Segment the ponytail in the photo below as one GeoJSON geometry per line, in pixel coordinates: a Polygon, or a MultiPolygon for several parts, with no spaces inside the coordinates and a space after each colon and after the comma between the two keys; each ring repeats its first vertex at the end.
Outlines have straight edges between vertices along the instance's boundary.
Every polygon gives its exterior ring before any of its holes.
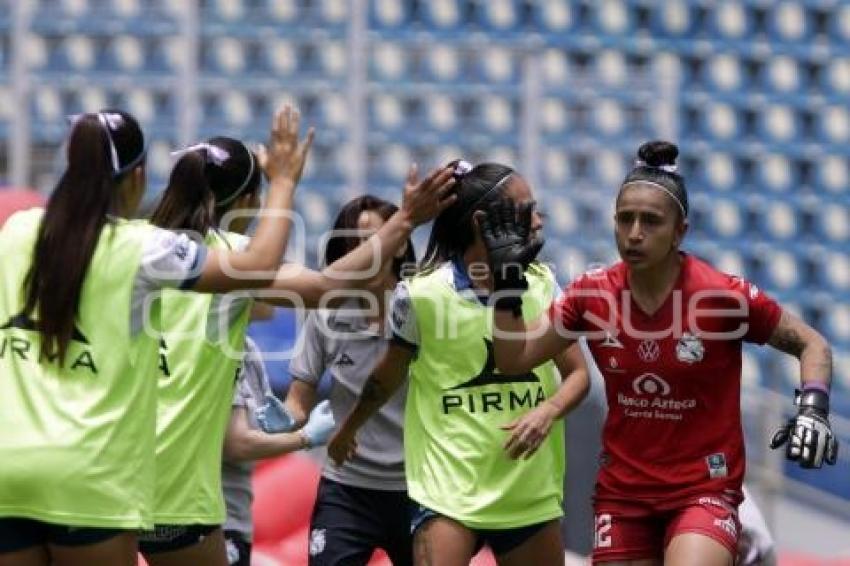
{"type": "Polygon", "coordinates": [[[208,185],[205,171],[207,166],[206,159],[200,152],[190,151],[183,154],[173,168],[169,178],[168,185],[159,204],[151,217],[151,223],[161,228],[173,230],[191,230],[204,237],[214,225],[214,197],[208,185]]]}

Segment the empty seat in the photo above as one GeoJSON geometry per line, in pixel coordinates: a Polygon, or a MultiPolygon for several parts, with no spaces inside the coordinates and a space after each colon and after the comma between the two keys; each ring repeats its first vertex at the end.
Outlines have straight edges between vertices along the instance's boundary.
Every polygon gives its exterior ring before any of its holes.
{"type": "Polygon", "coordinates": [[[458,119],[456,107],[454,99],[445,94],[432,94],[425,101],[425,114],[428,126],[439,131],[448,131],[456,128],[458,124],[458,119]]]}
{"type": "Polygon", "coordinates": [[[404,0],[370,0],[370,23],[372,27],[388,29],[399,28],[409,23],[410,17],[411,3],[404,0]]]}
{"type": "Polygon", "coordinates": [[[466,0],[432,0],[419,5],[424,17],[425,23],[431,27],[439,29],[453,29],[463,25],[466,18],[468,5],[466,0]]]}
{"type": "Polygon", "coordinates": [[[830,59],[826,65],[823,74],[822,85],[826,91],[838,95],[845,95],[850,94],[850,59],[846,56],[837,56],[830,59]]]}
{"type": "Polygon", "coordinates": [[[732,189],[739,184],[739,180],[738,175],[734,161],[730,155],[720,152],[713,152],[705,157],[705,162],[703,166],[703,178],[712,189],[724,191],[732,189]]]}
{"type": "Polygon", "coordinates": [[[754,24],[752,11],[741,0],[724,0],[713,9],[708,11],[709,17],[709,30],[719,39],[743,39],[754,32],[754,24]]]}
{"type": "Polygon", "coordinates": [[[521,7],[517,0],[489,0],[489,1],[478,5],[479,23],[486,29],[498,32],[512,31],[520,28],[522,24],[521,15],[521,7]]]}
{"type": "Polygon", "coordinates": [[[273,38],[265,41],[265,57],[266,63],[271,71],[277,74],[285,76],[294,74],[298,68],[298,56],[296,44],[290,40],[283,38],[273,38]]]}
{"type": "Polygon", "coordinates": [[[666,0],[668,1],[653,4],[650,23],[653,34],[662,37],[687,37],[691,35],[696,27],[695,22],[696,15],[694,11],[695,7],[688,2],[681,0],[666,0]]]}
{"type": "Polygon", "coordinates": [[[389,130],[395,130],[403,127],[405,123],[405,114],[402,101],[397,95],[377,93],[370,100],[370,115],[375,125],[382,129],[389,130]]]}
{"type": "Polygon", "coordinates": [[[564,150],[550,147],[544,149],[542,163],[541,165],[544,184],[553,190],[557,190],[565,188],[571,176],[568,157],[564,150]]]}
{"type": "Polygon", "coordinates": [[[518,64],[513,51],[506,47],[492,46],[477,56],[477,62],[478,76],[483,82],[515,84],[519,79],[519,73],[518,64]]]}
{"type": "Polygon", "coordinates": [[[724,91],[724,92],[741,90],[745,84],[745,80],[744,73],[741,67],[741,60],[737,55],[728,53],[721,53],[705,61],[708,86],[719,91],[724,91]]]}
{"type": "Polygon", "coordinates": [[[769,89],[779,93],[790,93],[798,91],[805,87],[798,63],[794,58],[786,55],[780,55],[772,58],[767,62],[765,75],[766,81],[766,85],[769,89]]]}
{"type": "Polygon", "coordinates": [[[779,154],[768,154],[760,158],[757,164],[758,170],[757,174],[760,185],[772,191],[778,192],[791,191],[798,187],[799,180],[795,174],[795,169],[789,158],[779,154]]]}
{"type": "Polygon", "coordinates": [[[815,176],[817,185],[821,188],[829,192],[837,193],[847,191],[848,181],[847,157],[839,155],[822,155],[815,165],[815,176]]]}
{"type": "Polygon", "coordinates": [[[573,3],[568,0],[547,0],[545,1],[532,3],[532,23],[541,31],[553,33],[561,33],[569,30],[573,28],[575,21],[573,10],[573,3]]]}
{"type": "Polygon", "coordinates": [[[557,134],[564,133],[570,128],[569,119],[567,106],[567,102],[559,98],[548,97],[542,101],[539,113],[539,118],[541,130],[546,134],[557,134]]]}
{"type": "Polygon", "coordinates": [[[633,30],[634,24],[629,6],[622,0],[599,0],[591,4],[594,10],[593,21],[598,32],[609,35],[620,35],[628,33],[633,30]]]}
{"type": "Polygon", "coordinates": [[[427,69],[431,79],[446,82],[452,82],[460,79],[463,64],[461,59],[461,55],[458,48],[454,46],[445,44],[439,44],[427,50],[427,69]]]}
{"type": "Polygon", "coordinates": [[[780,142],[787,142],[794,141],[800,134],[801,130],[800,117],[791,106],[780,104],[772,104],[760,109],[758,113],[758,118],[757,127],[760,135],[769,141],[780,142]]]}
{"type": "Polygon", "coordinates": [[[386,41],[382,41],[373,44],[371,49],[370,66],[371,75],[376,79],[387,80],[401,80],[408,71],[408,58],[403,48],[399,45],[386,41]]]}
{"type": "Polygon", "coordinates": [[[850,116],[847,109],[844,105],[835,104],[819,109],[816,115],[818,122],[817,126],[819,141],[824,141],[839,144],[844,144],[850,141],[850,116]]]}
{"type": "Polygon", "coordinates": [[[570,77],[570,68],[569,57],[563,50],[551,48],[545,50],[540,57],[540,65],[542,77],[546,84],[550,86],[565,84],[570,77]]]}
{"type": "Polygon", "coordinates": [[[768,11],[767,24],[768,33],[778,42],[800,42],[809,39],[813,34],[814,29],[811,12],[805,8],[801,1],[789,0],[773,4],[768,11]]]}

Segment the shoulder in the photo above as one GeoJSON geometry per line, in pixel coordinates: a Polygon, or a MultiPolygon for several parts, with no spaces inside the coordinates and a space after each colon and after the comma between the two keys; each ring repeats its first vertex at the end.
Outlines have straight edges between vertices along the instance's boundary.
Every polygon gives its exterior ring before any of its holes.
{"type": "Polygon", "coordinates": [[[758,288],[742,277],[721,271],[702,259],[686,253],[684,269],[686,268],[687,284],[691,291],[717,290],[747,292],[754,288],[758,294],[758,288]]]}
{"type": "Polygon", "coordinates": [[[609,266],[593,266],[571,282],[568,287],[575,289],[606,289],[611,290],[620,289],[624,287],[626,280],[626,266],[622,261],[609,266]]]}

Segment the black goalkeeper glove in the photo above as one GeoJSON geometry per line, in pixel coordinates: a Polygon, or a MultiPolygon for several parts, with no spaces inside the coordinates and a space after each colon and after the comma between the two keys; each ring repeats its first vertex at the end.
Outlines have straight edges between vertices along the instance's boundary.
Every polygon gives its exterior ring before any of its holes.
{"type": "Polygon", "coordinates": [[[820,468],[824,462],[832,466],[837,462],[838,443],[833,433],[828,419],[829,409],[829,395],[824,391],[815,388],[795,392],[795,404],[798,408],[798,413],[774,433],[770,446],[773,450],[786,444],[786,457],[792,461],[799,461],[801,468],[820,468]]]}
{"type": "Polygon", "coordinates": [[[539,253],[544,243],[543,239],[533,235],[531,229],[534,203],[526,203],[516,206],[512,199],[503,198],[489,206],[485,215],[480,217],[482,237],[487,248],[490,268],[494,283],[494,293],[491,301],[495,309],[512,311],[516,317],[521,314],[522,294],[529,287],[524,273],[539,253]]]}

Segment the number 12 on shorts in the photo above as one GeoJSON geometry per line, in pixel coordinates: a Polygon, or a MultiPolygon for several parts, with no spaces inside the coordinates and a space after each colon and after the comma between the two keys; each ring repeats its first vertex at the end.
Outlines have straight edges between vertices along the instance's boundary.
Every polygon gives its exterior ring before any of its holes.
{"type": "Polygon", "coordinates": [[[610,548],[612,545],[612,540],[610,532],[612,527],[612,518],[610,514],[600,514],[595,516],[595,529],[594,548],[610,548]]]}

